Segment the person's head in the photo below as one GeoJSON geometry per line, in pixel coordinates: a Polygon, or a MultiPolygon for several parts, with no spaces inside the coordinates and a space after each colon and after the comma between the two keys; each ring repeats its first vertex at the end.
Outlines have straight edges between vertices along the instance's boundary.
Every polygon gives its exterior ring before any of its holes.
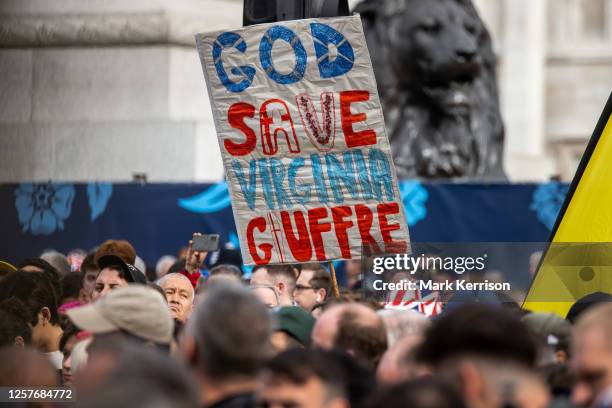
{"type": "Polygon", "coordinates": [[[173,333],[173,320],[166,302],[160,293],[144,285],[130,285],[115,290],[91,304],[68,310],[67,315],[74,323],[78,327],[94,334],[95,342],[99,339],[113,339],[121,342],[125,340],[157,346],[168,353],[173,333]]]}
{"type": "Polygon", "coordinates": [[[250,287],[251,291],[261,303],[263,303],[267,308],[272,309],[276,308],[280,306],[280,299],[278,294],[274,286],[270,285],[262,284],[256,284],[258,285],[251,284],[250,287]]]}
{"type": "Polygon", "coordinates": [[[338,349],[343,350],[370,368],[375,369],[387,347],[387,339],[383,321],[374,310],[362,304],[356,303],[337,304],[325,310],[317,320],[312,332],[312,340],[315,346],[325,349],[338,349]]]}
{"type": "Polygon", "coordinates": [[[421,337],[429,323],[429,319],[424,315],[413,310],[389,309],[383,309],[376,312],[383,318],[387,334],[388,344],[390,348],[397,342],[408,336],[414,336],[421,337]]]}
{"type": "Polygon", "coordinates": [[[388,387],[382,388],[372,395],[366,403],[364,408],[376,408],[380,407],[391,408],[402,408],[406,407],[415,408],[466,408],[460,394],[454,389],[438,379],[431,377],[414,380],[409,382],[402,382],[388,387]]]}
{"type": "Polygon", "coordinates": [[[422,340],[422,336],[418,335],[412,335],[397,340],[384,354],[377,368],[377,376],[379,383],[389,385],[397,384],[423,376],[429,373],[429,370],[415,360],[415,350],[422,340]]]}
{"type": "Polygon", "coordinates": [[[115,289],[128,286],[129,283],[146,283],[146,278],[143,273],[138,270],[132,265],[127,263],[120,257],[112,255],[106,255],[98,259],[98,266],[100,271],[96,279],[92,300],[94,301],[106,295],[115,289]]]}
{"type": "Polygon", "coordinates": [[[66,254],[66,258],[70,266],[72,272],[77,272],[81,270],[81,265],[87,254],[85,250],[78,248],[72,250],[66,254]]]}
{"type": "Polygon", "coordinates": [[[94,291],[96,281],[99,271],[98,267],[94,260],[95,253],[91,253],[87,255],[81,264],[80,271],[83,275],[83,285],[84,291],[90,301],[94,291]]]}
{"type": "Polygon", "coordinates": [[[174,273],[168,274],[159,279],[158,284],[163,290],[171,313],[173,317],[183,322],[187,321],[192,311],[194,301],[195,293],[194,289],[189,279],[180,273],[174,273]]]}
{"type": "Polygon", "coordinates": [[[171,255],[164,255],[157,261],[155,269],[156,275],[158,279],[162,277],[167,274],[170,268],[177,261],[176,257],[175,257],[171,255]]]}
{"type": "Polygon", "coordinates": [[[521,321],[527,325],[539,339],[539,352],[538,365],[541,366],[554,363],[564,364],[568,362],[569,352],[569,348],[571,341],[571,324],[566,320],[552,313],[531,313],[522,317],[521,321]]]}
{"type": "Polygon", "coordinates": [[[83,274],[79,272],[72,272],[64,276],[63,276],[60,282],[61,288],[61,292],[59,298],[58,305],[60,306],[66,303],[77,301],[83,301],[83,303],[87,303],[87,297],[83,288],[83,274]]]}
{"type": "Polygon", "coordinates": [[[210,289],[206,297],[195,309],[183,334],[182,352],[186,360],[207,383],[223,384],[237,380],[254,379],[261,365],[270,355],[271,318],[268,309],[245,287],[234,284],[219,284],[210,289]]]}
{"type": "Polygon", "coordinates": [[[347,260],[345,264],[345,272],[347,280],[347,284],[349,288],[353,286],[360,280],[361,274],[361,261],[356,259],[351,260],[347,260]]]}
{"type": "Polygon", "coordinates": [[[300,273],[297,279],[293,294],[294,299],[297,304],[304,309],[311,312],[316,305],[325,302],[330,293],[331,287],[331,280],[329,272],[320,264],[316,263],[302,265],[300,273]]]}
{"type": "Polygon", "coordinates": [[[0,347],[12,346],[12,345],[23,348],[31,342],[31,329],[28,323],[30,319],[26,306],[16,297],[10,297],[0,302],[0,347]]]}
{"type": "Polygon", "coordinates": [[[61,277],[68,275],[72,270],[67,258],[65,255],[56,251],[48,251],[41,254],[40,258],[46,261],[56,269],[61,277]]]}
{"type": "Polygon", "coordinates": [[[282,306],[293,306],[293,292],[296,282],[296,270],[290,265],[268,265],[266,266],[259,266],[254,269],[251,276],[251,285],[270,285],[274,287],[279,297],[281,307],[282,306]]]}
{"type": "Polygon", "coordinates": [[[107,240],[99,246],[95,253],[94,258],[94,262],[99,265],[100,258],[104,256],[111,255],[117,256],[123,260],[126,264],[134,265],[136,261],[136,252],[134,248],[128,241],[124,240],[107,240]]]}
{"type": "Polygon", "coordinates": [[[332,353],[321,350],[293,349],[276,356],[265,365],[259,377],[256,399],[258,406],[269,407],[322,408],[349,408],[349,403],[347,397],[346,385],[343,380],[342,369],[335,360],[336,356],[332,353]]]}
{"type": "Polygon", "coordinates": [[[565,318],[573,324],[579,319],[581,315],[588,311],[590,309],[601,304],[612,303],[612,294],[604,292],[593,292],[577,300],[571,307],[565,318]]]}
{"type": "Polygon", "coordinates": [[[243,283],[242,275],[242,271],[236,266],[231,264],[218,264],[209,270],[209,275],[206,281],[206,287],[216,284],[217,281],[222,281],[226,282],[229,281],[237,283],[243,283]]]}
{"type": "Polygon", "coordinates": [[[64,331],[60,339],[59,348],[63,355],[62,366],[62,381],[63,385],[68,387],[72,385],[72,361],[71,357],[72,351],[78,340],[77,336],[80,331],[73,325],[69,325],[64,331]]]}
{"type": "Polygon", "coordinates": [[[595,406],[603,396],[605,392],[611,392],[612,388],[612,303],[605,303],[594,307],[583,314],[577,321],[574,328],[573,335],[571,364],[576,374],[576,382],[572,396],[573,402],[580,406],[595,406]]]}
{"type": "Polygon", "coordinates": [[[59,385],[57,371],[52,365],[48,358],[42,354],[29,348],[17,349],[13,347],[5,347],[0,350],[0,386],[5,387],[35,388],[56,387],[59,385]]]}
{"type": "Polygon", "coordinates": [[[148,350],[133,344],[127,343],[118,344],[113,342],[99,343],[96,347],[90,346],[86,369],[78,373],[74,383],[79,398],[79,402],[82,406],[103,408],[111,406],[122,407],[194,407],[198,406],[198,393],[195,382],[186,367],[166,355],[148,350]]]}
{"type": "Polygon", "coordinates": [[[542,257],[543,253],[542,251],[535,251],[530,255],[529,260],[529,273],[530,277],[534,277],[537,271],[538,266],[542,257]]]}
{"type": "Polygon", "coordinates": [[[275,323],[273,332],[271,338],[272,346],[276,352],[281,352],[293,348],[303,348],[309,346],[311,334],[315,321],[311,314],[299,307],[293,306],[280,308],[274,312],[275,323]]]}
{"type": "Polygon", "coordinates": [[[532,370],[536,362],[537,350],[535,338],[531,331],[519,319],[517,315],[502,307],[482,304],[466,304],[442,314],[439,318],[435,319],[426,331],[424,338],[416,352],[417,361],[429,365],[440,378],[452,380],[470,408],[495,407],[510,403],[523,407],[544,407],[548,399],[548,394],[542,383],[535,375],[532,370]],[[517,404],[526,394],[530,393],[533,405],[517,404]]]}
{"type": "Polygon", "coordinates": [[[25,273],[21,271],[17,271],[6,276],[0,283],[0,301],[14,297],[21,301],[26,307],[28,314],[28,323],[32,329],[32,344],[44,351],[55,351],[58,341],[58,331],[61,332],[56,296],[54,289],[45,275],[39,272],[25,273]]]}
{"type": "Polygon", "coordinates": [[[186,263],[186,259],[183,257],[175,261],[168,270],[167,273],[176,273],[183,272],[187,269],[185,269],[186,263]]]}
{"type": "Polygon", "coordinates": [[[44,274],[52,285],[55,292],[56,297],[59,297],[61,293],[60,276],[58,271],[50,264],[46,261],[40,258],[29,258],[20,262],[17,266],[18,270],[24,272],[40,272],[44,274]]]}

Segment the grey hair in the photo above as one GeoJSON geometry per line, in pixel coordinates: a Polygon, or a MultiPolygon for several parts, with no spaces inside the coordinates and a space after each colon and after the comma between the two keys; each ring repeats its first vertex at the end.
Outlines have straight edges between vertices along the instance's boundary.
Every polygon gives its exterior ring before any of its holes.
{"type": "MultiPolygon", "coordinates": [[[[170,278],[175,277],[181,277],[178,279],[182,279],[186,281],[189,285],[189,286],[193,288],[193,287],[190,280],[185,276],[180,273],[170,273],[165,275],[158,279],[155,283],[161,287],[163,289],[164,289],[164,285],[170,278]]],[[[192,292],[192,302],[195,298],[195,289],[193,289],[192,292]]]]}
{"type": "Polygon", "coordinates": [[[71,271],[71,267],[65,255],[56,251],[52,250],[53,251],[47,251],[41,254],[40,258],[44,260],[54,267],[58,272],[61,277],[68,275],[71,271]]]}
{"type": "Polygon", "coordinates": [[[199,368],[204,374],[213,375],[215,379],[223,380],[238,377],[252,377],[256,375],[261,365],[270,355],[270,345],[269,341],[272,329],[271,317],[268,310],[248,288],[237,284],[221,282],[208,290],[206,297],[197,307],[189,322],[189,331],[195,339],[197,346],[199,368]]]}

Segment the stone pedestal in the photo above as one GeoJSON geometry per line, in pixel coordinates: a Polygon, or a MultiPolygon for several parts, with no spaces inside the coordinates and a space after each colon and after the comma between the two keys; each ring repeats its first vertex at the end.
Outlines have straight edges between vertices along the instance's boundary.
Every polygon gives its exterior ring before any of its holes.
{"type": "Polygon", "coordinates": [[[215,181],[222,178],[223,170],[204,79],[193,39],[193,33],[241,26],[241,2],[220,0],[124,1],[79,1],[5,0],[0,5],[0,135],[0,182],[62,180],[82,181],[89,180],[131,181],[134,173],[145,173],[150,181],[215,181]]]}

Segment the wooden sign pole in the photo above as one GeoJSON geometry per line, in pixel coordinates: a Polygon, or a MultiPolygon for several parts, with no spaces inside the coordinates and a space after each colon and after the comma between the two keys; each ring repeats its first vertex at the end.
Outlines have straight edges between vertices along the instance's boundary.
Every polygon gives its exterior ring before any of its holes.
{"type": "Polygon", "coordinates": [[[332,282],[332,288],[334,296],[337,300],[340,296],[340,295],[335,269],[333,263],[333,261],[328,261],[329,268],[331,276],[332,282]]]}

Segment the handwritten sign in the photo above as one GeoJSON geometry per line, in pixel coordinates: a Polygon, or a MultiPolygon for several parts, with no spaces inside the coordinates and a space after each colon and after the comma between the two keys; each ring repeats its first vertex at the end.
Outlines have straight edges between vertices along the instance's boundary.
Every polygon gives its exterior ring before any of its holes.
{"type": "Polygon", "coordinates": [[[408,232],[373,72],[359,16],[325,19],[313,19],[257,25],[232,31],[198,34],[196,38],[210,97],[217,133],[231,193],[232,204],[245,264],[294,263],[359,258],[364,248],[371,253],[406,251],[409,240],[408,232]]]}

